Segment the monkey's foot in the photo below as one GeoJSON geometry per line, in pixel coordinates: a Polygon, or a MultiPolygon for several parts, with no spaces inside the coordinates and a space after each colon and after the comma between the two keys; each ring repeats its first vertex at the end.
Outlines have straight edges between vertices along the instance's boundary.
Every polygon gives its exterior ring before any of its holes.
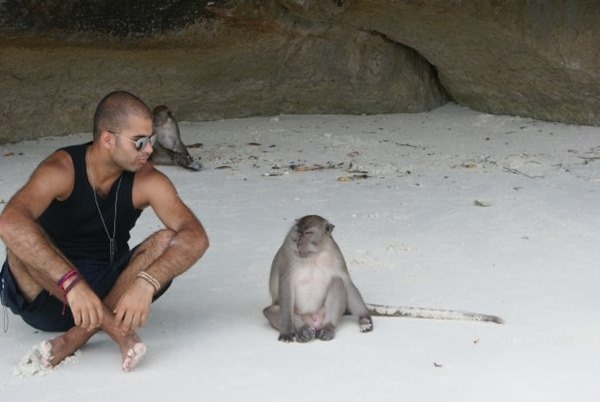
{"type": "Polygon", "coordinates": [[[359,320],[359,326],[360,332],[364,332],[363,333],[372,331],[373,329],[373,324],[372,320],[370,316],[365,316],[367,317],[360,317],[359,320]]]}
{"type": "Polygon", "coordinates": [[[308,342],[315,339],[316,335],[316,330],[313,328],[309,326],[303,326],[297,331],[296,336],[296,340],[299,342],[303,343],[308,342]]]}
{"type": "Polygon", "coordinates": [[[335,336],[335,327],[331,324],[327,324],[326,326],[317,331],[316,336],[317,338],[321,340],[326,341],[332,340],[335,336]]]}
{"type": "Polygon", "coordinates": [[[287,343],[294,342],[294,334],[288,334],[280,333],[279,337],[278,338],[279,341],[287,343]]]}
{"type": "Polygon", "coordinates": [[[128,349],[124,356],[122,367],[123,372],[129,372],[134,369],[146,352],[146,347],[143,343],[139,342],[133,345],[130,349],[128,349]]]}

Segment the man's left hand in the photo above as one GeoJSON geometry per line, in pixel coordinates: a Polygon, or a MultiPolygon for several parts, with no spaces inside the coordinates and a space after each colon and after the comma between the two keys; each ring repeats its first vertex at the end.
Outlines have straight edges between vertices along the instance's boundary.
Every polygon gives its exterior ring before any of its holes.
{"type": "Polygon", "coordinates": [[[120,326],[121,330],[125,333],[129,332],[145,325],[148,317],[153,295],[155,288],[145,281],[137,279],[133,282],[128,290],[121,297],[114,311],[116,319],[120,326]]]}

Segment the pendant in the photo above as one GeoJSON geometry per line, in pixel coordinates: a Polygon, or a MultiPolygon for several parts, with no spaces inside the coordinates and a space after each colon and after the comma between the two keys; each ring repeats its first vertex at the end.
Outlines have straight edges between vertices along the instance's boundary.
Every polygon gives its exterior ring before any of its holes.
{"type": "Polygon", "coordinates": [[[116,239],[112,238],[114,239],[110,239],[110,264],[113,264],[114,260],[114,256],[117,250],[116,241],[116,239]]]}

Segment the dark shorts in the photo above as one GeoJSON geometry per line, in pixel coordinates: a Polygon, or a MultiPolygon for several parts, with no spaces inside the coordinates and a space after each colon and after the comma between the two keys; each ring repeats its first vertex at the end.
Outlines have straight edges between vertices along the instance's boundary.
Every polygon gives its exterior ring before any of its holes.
{"type": "MultiPolygon", "coordinates": [[[[74,326],[74,322],[70,309],[58,299],[44,290],[30,303],[25,300],[15,286],[7,261],[4,261],[0,275],[0,299],[3,305],[9,307],[14,314],[21,316],[24,321],[36,329],[53,332],[64,332],[74,326]]],[[[72,262],[101,300],[104,299],[113,287],[123,270],[128,265],[135,248],[111,265],[104,261],[82,260],[73,260],[72,262]]],[[[170,286],[168,282],[153,299],[157,299],[170,286]]]]}

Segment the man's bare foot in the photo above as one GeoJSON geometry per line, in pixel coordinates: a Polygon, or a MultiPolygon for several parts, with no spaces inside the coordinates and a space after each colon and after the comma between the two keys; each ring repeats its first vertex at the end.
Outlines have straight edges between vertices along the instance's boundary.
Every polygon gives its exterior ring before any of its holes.
{"type": "Polygon", "coordinates": [[[62,335],[47,341],[42,342],[39,347],[40,353],[42,357],[42,364],[44,368],[47,368],[55,366],[61,362],[67,357],[73,354],[82,346],[86,343],[93,334],[92,332],[89,332],[78,327],[72,327],[69,331],[62,335]]]}
{"type": "Polygon", "coordinates": [[[146,352],[146,347],[139,336],[133,331],[128,334],[124,334],[120,333],[112,339],[120,346],[123,360],[122,363],[122,370],[125,372],[129,372],[135,368],[146,352]]]}
{"type": "Polygon", "coordinates": [[[124,355],[123,358],[122,370],[125,372],[129,372],[134,369],[146,352],[146,347],[142,342],[137,342],[130,348],[127,351],[124,355]]]}
{"type": "Polygon", "coordinates": [[[135,368],[146,352],[146,347],[135,331],[123,332],[119,327],[113,315],[110,313],[105,315],[105,322],[102,327],[102,328],[113,340],[119,346],[122,356],[122,368],[123,372],[129,372],[135,368]]]}
{"type": "Polygon", "coordinates": [[[44,369],[49,368],[53,366],[52,361],[54,357],[52,353],[52,346],[51,341],[42,341],[39,346],[39,350],[41,357],[42,366],[44,369]]]}

